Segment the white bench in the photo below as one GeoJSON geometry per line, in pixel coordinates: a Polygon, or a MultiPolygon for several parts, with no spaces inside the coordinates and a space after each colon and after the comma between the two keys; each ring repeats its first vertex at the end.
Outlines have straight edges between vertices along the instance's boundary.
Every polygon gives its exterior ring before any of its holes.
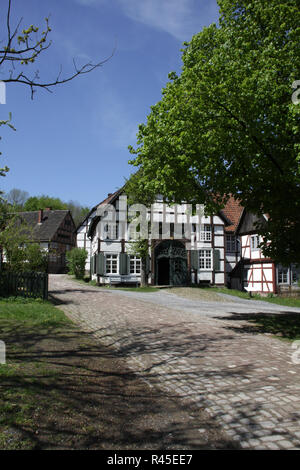
{"type": "Polygon", "coordinates": [[[125,277],[119,276],[111,276],[113,277],[109,277],[109,284],[110,286],[119,284],[123,283],[125,284],[134,283],[138,288],[139,280],[136,278],[131,278],[129,279],[125,277]]]}
{"type": "Polygon", "coordinates": [[[111,286],[114,284],[119,284],[123,281],[122,280],[121,276],[113,276],[115,277],[110,277],[109,280],[110,287],[111,286]]]}

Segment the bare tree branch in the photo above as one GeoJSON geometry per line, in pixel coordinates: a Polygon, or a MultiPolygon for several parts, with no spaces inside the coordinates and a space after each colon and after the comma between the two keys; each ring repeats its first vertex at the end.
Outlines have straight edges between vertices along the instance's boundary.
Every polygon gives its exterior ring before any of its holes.
{"type": "Polygon", "coordinates": [[[51,46],[52,42],[48,40],[48,36],[51,31],[49,24],[49,17],[45,18],[46,24],[45,30],[39,36],[37,35],[39,28],[32,25],[28,29],[23,29],[21,33],[19,31],[22,21],[22,17],[18,22],[16,28],[12,30],[11,23],[11,14],[12,0],[8,0],[8,4],[6,20],[7,34],[7,40],[5,46],[0,49],[0,66],[10,62],[11,68],[7,72],[9,75],[1,80],[6,83],[18,83],[29,86],[31,90],[31,97],[32,99],[37,88],[42,88],[49,92],[52,92],[51,88],[69,82],[78,76],[89,73],[105,64],[114,55],[115,47],[109,57],[101,61],[94,63],[90,62],[78,67],[73,57],[74,72],[68,75],[62,76],[62,65],[55,80],[43,82],[40,78],[38,69],[31,77],[26,73],[22,67],[21,71],[19,66],[29,66],[33,64],[39,56],[51,46]],[[36,34],[36,38],[32,44],[33,34],[36,34]]]}

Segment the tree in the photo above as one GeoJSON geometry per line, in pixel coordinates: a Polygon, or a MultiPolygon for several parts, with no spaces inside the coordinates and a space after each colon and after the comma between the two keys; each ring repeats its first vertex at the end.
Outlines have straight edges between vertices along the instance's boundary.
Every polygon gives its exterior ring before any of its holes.
{"type": "Polygon", "coordinates": [[[75,247],[66,253],[66,256],[68,264],[68,269],[70,274],[74,275],[78,279],[82,279],[84,278],[85,270],[85,265],[88,254],[87,250],[80,248],[75,247]]]}
{"type": "Polygon", "coordinates": [[[139,126],[137,148],[129,148],[134,157],[130,163],[140,168],[130,185],[131,192],[153,199],[158,192],[175,203],[184,200],[193,203],[205,203],[208,210],[212,212],[222,207],[230,195],[240,200],[242,205],[258,215],[268,214],[268,222],[257,230],[264,236],[263,249],[266,254],[283,263],[300,262],[300,167],[299,121],[300,107],[292,102],[293,85],[300,76],[299,28],[300,16],[299,5],[292,0],[219,0],[220,12],[220,26],[212,24],[193,37],[190,43],[186,43],[182,55],[183,65],[180,77],[173,72],[169,75],[170,81],[163,90],[162,99],[152,107],[146,123],[139,126]]]}
{"type": "Polygon", "coordinates": [[[5,195],[6,201],[16,209],[22,210],[23,207],[25,203],[29,196],[29,192],[15,188],[13,188],[5,195]]]}
{"type": "Polygon", "coordinates": [[[48,37],[51,31],[49,24],[49,18],[45,18],[45,25],[41,34],[38,26],[31,25],[21,30],[22,18],[15,27],[11,25],[11,16],[12,0],[8,0],[7,5],[6,17],[2,15],[6,21],[6,37],[1,41],[0,56],[0,63],[2,74],[7,73],[1,80],[6,83],[15,83],[29,86],[32,99],[37,89],[40,88],[51,92],[53,87],[66,83],[81,75],[89,73],[104,64],[110,57],[99,62],[93,63],[90,62],[80,66],[76,65],[75,59],[73,59],[74,69],[73,73],[62,76],[62,69],[60,68],[56,76],[53,80],[41,80],[38,70],[30,74],[24,69],[30,69],[31,66],[36,63],[40,56],[51,46],[51,42],[48,37]]]}
{"type": "MultiPolygon", "coordinates": [[[[11,123],[11,113],[8,120],[0,120],[0,127],[4,125],[8,125],[11,129],[15,130],[15,129],[11,123]]],[[[2,168],[0,168],[0,176],[6,176],[6,174],[9,170],[10,169],[6,166],[2,168]]],[[[2,197],[3,191],[0,190],[0,202],[2,201],[2,197]]],[[[0,152],[0,157],[2,154],[2,152],[0,152]]],[[[0,138],[1,140],[1,136],[0,138]]]]}
{"type": "MultiPolygon", "coordinates": [[[[11,18],[12,0],[8,0],[6,14],[1,15],[5,20],[6,33],[0,42],[0,61],[1,81],[5,83],[11,83],[24,85],[30,88],[32,100],[36,91],[40,88],[50,92],[57,86],[69,82],[77,77],[91,72],[100,67],[112,57],[113,51],[110,57],[95,63],[89,62],[78,66],[73,58],[74,72],[63,75],[62,67],[59,68],[55,78],[51,79],[41,79],[39,70],[29,72],[39,59],[41,55],[47,51],[51,45],[49,38],[51,32],[51,28],[49,24],[49,18],[45,18],[45,25],[41,33],[38,26],[31,25],[21,29],[22,17],[16,25],[12,25],[11,18]]],[[[10,115],[8,120],[4,120],[0,121],[0,125],[8,125],[13,129],[10,115]]],[[[6,166],[0,170],[0,176],[4,176],[9,169],[6,166]]]]}
{"type": "Polygon", "coordinates": [[[51,197],[46,195],[41,195],[43,196],[33,196],[28,198],[24,205],[23,210],[26,211],[36,211],[40,209],[43,209],[50,208],[53,210],[65,210],[68,208],[66,203],[65,203],[58,198],[51,197]]]}
{"type": "Polygon", "coordinates": [[[0,245],[5,257],[5,268],[10,271],[16,272],[33,271],[45,271],[47,267],[47,253],[42,250],[38,243],[34,243],[31,231],[27,224],[16,216],[11,217],[7,219],[5,228],[0,233],[0,245]]]}
{"type": "Polygon", "coordinates": [[[28,198],[25,203],[23,207],[19,207],[19,210],[30,211],[36,211],[42,209],[50,208],[53,210],[70,210],[74,221],[75,225],[78,225],[85,217],[88,213],[90,209],[88,207],[84,207],[79,203],[75,201],[64,202],[59,198],[51,197],[47,195],[42,195],[40,196],[33,196],[28,198]]]}
{"type": "Polygon", "coordinates": [[[88,213],[89,213],[90,209],[87,207],[82,206],[81,204],[75,201],[70,200],[67,204],[67,208],[71,211],[74,222],[77,227],[83,220],[84,220],[88,213]]]}

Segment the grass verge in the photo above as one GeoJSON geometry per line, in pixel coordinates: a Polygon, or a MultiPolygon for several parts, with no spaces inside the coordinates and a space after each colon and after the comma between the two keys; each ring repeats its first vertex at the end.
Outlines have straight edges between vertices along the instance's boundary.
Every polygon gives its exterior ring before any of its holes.
{"type": "Polygon", "coordinates": [[[300,308],[300,298],[272,296],[272,294],[268,296],[262,296],[258,294],[253,294],[252,296],[247,292],[232,289],[212,287],[207,288],[203,288],[207,291],[212,290],[219,293],[230,295],[250,300],[258,300],[284,306],[300,308]]]}

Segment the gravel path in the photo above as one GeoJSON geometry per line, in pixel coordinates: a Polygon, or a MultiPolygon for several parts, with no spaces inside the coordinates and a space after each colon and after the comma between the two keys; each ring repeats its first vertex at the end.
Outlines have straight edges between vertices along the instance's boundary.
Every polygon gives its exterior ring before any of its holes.
{"type": "Polygon", "coordinates": [[[63,311],[84,329],[91,332],[103,343],[114,347],[120,356],[124,357],[128,365],[153,387],[178,395],[183,402],[205,408],[216,422],[221,425],[227,436],[245,448],[258,449],[291,449],[300,448],[300,364],[294,364],[292,360],[293,349],[290,344],[263,334],[250,334],[247,318],[258,313],[281,313],[300,310],[267,303],[236,298],[232,301],[209,302],[187,299],[165,292],[142,293],[104,289],[77,283],[64,275],[51,275],[49,290],[63,311]]]}

